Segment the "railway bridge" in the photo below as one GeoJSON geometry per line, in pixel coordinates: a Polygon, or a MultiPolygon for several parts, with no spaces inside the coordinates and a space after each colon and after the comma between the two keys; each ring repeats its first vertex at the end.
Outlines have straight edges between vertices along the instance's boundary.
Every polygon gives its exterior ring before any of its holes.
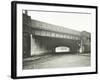
{"type": "Polygon", "coordinates": [[[27,11],[26,13],[23,13],[23,53],[24,57],[27,57],[35,55],[40,55],[49,53],[52,54],[50,53],[55,53],[55,49],[58,47],[63,46],[63,47],[67,47],[71,50],[68,51],[71,53],[90,52],[90,48],[91,34],[88,32],[84,31],[82,32],[66,28],[65,28],[61,26],[50,24],[42,21],[34,20],[36,19],[31,19],[31,16],[27,15],[27,11]]]}

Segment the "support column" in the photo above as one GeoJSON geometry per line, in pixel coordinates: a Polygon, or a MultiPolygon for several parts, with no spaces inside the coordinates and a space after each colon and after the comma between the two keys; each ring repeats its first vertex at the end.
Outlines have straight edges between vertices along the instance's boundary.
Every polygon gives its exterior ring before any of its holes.
{"type": "Polygon", "coordinates": [[[83,41],[81,39],[80,49],[80,53],[83,53],[84,52],[84,48],[83,41]]]}

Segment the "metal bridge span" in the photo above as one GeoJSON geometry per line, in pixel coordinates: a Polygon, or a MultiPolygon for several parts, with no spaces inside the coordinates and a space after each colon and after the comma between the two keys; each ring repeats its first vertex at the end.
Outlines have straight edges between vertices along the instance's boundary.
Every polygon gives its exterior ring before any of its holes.
{"type": "Polygon", "coordinates": [[[61,46],[65,46],[70,48],[70,52],[73,53],[79,53],[80,47],[82,50],[82,52],[90,52],[90,43],[91,37],[90,33],[89,33],[85,31],[81,32],[70,29],[55,25],[51,24],[36,20],[31,19],[31,17],[26,14],[23,14],[23,51],[24,57],[26,57],[34,55],[38,55],[50,53],[54,53],[55,52],[55,48],[61,46]]]}

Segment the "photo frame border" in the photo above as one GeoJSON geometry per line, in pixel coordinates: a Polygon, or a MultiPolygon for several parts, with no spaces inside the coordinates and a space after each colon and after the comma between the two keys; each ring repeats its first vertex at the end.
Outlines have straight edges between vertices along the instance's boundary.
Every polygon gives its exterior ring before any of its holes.
{"type": "Polygon", "coordinates": [[[33,2],[19,1],[12,1],[11,4],[11,78],[16,79],[28,78],[32,78],[47,77],[61,76],[76,75],[81,75],[85,74],[83,75],[88,74],[97,74],[98,72],[98,7],[96,6],[82,5],[67,4],[63,4],[53,3],[47,3],[37,2],[33,2]],[[95,37],[96,41],[96,50],[95,48],[96,52],[96,69],[95,70],[97,71],[93,72],[87,72],[81,73],[83,72],[79,73],[71,73],[65,74],[67,73],[61,74],[55,74],[45,75],[41,75],[33,76],[35,75],[31,76],[24,76],[18,77],[17,74],[17,4],[27,4],[40,5],[57,6],[68,7],[72,7],[87,8],[92,8],[96,9],[96,26],[95,24],[96,28],[96,32],[95,30],[96,34],[96,39],[95,37]]]}

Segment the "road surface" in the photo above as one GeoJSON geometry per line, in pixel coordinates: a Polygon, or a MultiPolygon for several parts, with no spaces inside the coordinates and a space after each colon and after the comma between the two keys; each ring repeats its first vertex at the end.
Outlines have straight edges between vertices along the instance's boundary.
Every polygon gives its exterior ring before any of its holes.
{"type": "Polygon", "coordinates": [[[43,57],[39,56],[35,57],[36,58],[32,57],[23,61],[23,69],[39,69],[54,68],[60,68],[75,67],[79,67],[90,66],[91,65],[90,62],[91,64],[90,60],[91,62],[90,58],[90,54],[48,54],[50,55],[41,56],[43,57]]]}

